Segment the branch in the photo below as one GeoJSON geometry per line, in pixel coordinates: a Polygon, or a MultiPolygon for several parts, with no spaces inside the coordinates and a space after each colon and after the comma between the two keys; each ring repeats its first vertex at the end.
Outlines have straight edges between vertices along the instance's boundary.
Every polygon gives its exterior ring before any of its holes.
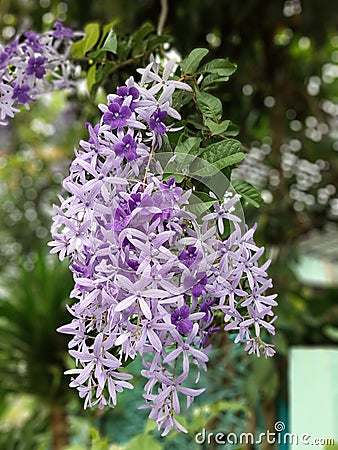
{"type": "Polygon", "coordinates": [[[167,17],[168,11],[168,1],[166,0],[160,0],[161,6],[161,10],[158,22],[157,30],[157,34],[160,35],[162,34],[165,23],[167,17]]]}

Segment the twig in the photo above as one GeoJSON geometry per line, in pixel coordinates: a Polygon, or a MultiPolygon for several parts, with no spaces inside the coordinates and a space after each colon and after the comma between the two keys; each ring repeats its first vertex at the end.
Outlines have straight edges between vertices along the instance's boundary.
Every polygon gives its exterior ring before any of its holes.
{"type": "Polygon", "coordinates": [[[146,168],[145,169],[145,174],[143,180],[143,191],[147,180],[148,173],[150,166],[151,161],[153,156],[155,152],[155,144],[153,144],[153,145],[150,152],[146,168]]]}
{"type": "Polygon", "coordinates": [[[163,30],[167,16],[168,12],[168,1],[166,0],[160,0],[161,6],[161,10],[158,22],[157,30],[157,34],[160,35],[162,35],[163,30]]]}

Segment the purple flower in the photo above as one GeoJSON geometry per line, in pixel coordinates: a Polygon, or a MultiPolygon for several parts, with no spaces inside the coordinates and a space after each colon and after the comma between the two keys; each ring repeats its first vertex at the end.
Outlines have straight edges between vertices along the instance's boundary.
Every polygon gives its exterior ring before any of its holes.
{"type": "Polygon", "coordinates": [[[149,120],[149,126],[150,130],[155,132],[157,134],[161,134],[161,135],[166,133],[167,129],[163,122],[164,122],[167,117],[167,112],[160,109],[158,109],[158,110],[154,112],[152,116],[149,120]]]}
{"type": "Polygon", "coordinates": [[[137,193],[135,194],[131,194],[130,196],[130,200],[129,198],[128,203],[130,210],[131,211],[132,211],[137,207],[139,207],[141,203],[142,197],[141,193],[137,193]]]}
{"type": "Polygon", "coordinates": [[[173,200],[173,201],[177,201],[181,199],[183,194],[183,189],[180,187],[176,186],[175,177],[171,177],[170,179],[166,180],[166,182],[162,183],[159,184],[160,190],[165,194],[167,198],[173,200]]]}
{"type": "Polygon", "coordinates": [[[151,160],[154,150],[161,149],[162,135],[168,131],[164,123],[168,115],[174,119],[180,118],[178,112],[171,107],[174,89],[188,86],[169,78],[173,63],[168,64],[160,77],[161,69],[154,63],[142,71],[141,87],[131,78],[114,93],[108,95],[106,104],[98,105],[103,114],[95,128],[88,124],[89,138],[81,141],[63,186],[68,196],[60,197],[61,207],[55,206],[56,215],[53,219],[51,253],[59,253],[60,260],[68,256],[75,283],[71,296],[75,301],[68,310],[73,317],[71,325],[60,328],[61,332],[74,335],[69,347],[78,367],[69,372],[73,377],[70,385],[77,388],[85,406],[116,406],[118,392],[133,386],[127,382],[131,375],[119,372],[119,368],[128,357],[147,356],[142,362],[144,369],[140,372],[146,379],[143,408],[150,408],[149,417],[157,422],[165,435],[173,428],[179,431],[186,431],[174,416],[181,411],[180,401],[185,397],[187,408],[204,389],[186,388],[191,372],[197,368],[197,384],[200,370],[207,369],[210,336],[219,330],[214,321],[214,314],[224,318],[224,330],[235,334],[235,342],[244,343],[245,351],[258,355],[273,356],[274,350],[270,343],[264,343],[264,334],[274,334],[274,315],[272,309],[276,304],[274,295],[264,295],[272,283],[267,274],[268,262],[260,265],[258,261],[263,252],[253,240],[254,227],[243,232],[234,208],[239,197],[233,197],[222,204],[215,198],[215,211],[200,223],[188,208],[191,192],[176,186],[174,178],[163,181],[163,168],[159,161],[151,160]],[[234,230],[224,243],[218,235],[216,223],[224,220],[229,220],[234,230]]]}
{"type": "Polygon", "coordinates": [[[177,344],[178,344],[177,348],[172,351],[165,357],[164,362],[168,363],[177,359],[180,354],[183,353],[183,373],[188,375],[189,371],[189,355],[192,355],[195,360],[202,366],[200,367],[205,367],[205,363],[208,361],[208,357],[205,352],[195,347],[194,342],[200,327],[195,323],[192,328],[192,329],[187,338],[183,340],[183,338],[178,334],[176,330],[169,331],[174,338],[177,344]]]}
{"type": "Polygon", "coordinates": [[[127,226],[131,219],[130,217],[125,210],[124,210],[120,208],[115,211],[114,216],[113,222],[112,229],[116,231],[120,231],[127,226]]]}
{"type": "Polygon", "coordinates": [[[30,91],[30,90],[29,86],[25,84],[22,85],[15,85],[13,91],[12,98],[18,100],[16,101],[20,104],[25,104],[32,101],[34,100],[29,96],[28,92],[30,91]]]}
{"type": "Polygon", "coordinates": [[[180,260],[189,268],[193,265],[197,258],[199,254],[197,248],[193,246],[189,246],[186,251],[185,249],[181,250],[178,254],[178,259],[180,260]]]}
{"type": "Polygon", "coordinates": [[[211,311],[211,307],[216,303],[216,299],[214,298],[210,298],[212,299],[206,299],[200,306],[199,310],[200,312],[204,312],[204,316],[202,320],[207,324],[208,324],[212,321],[213,315],[211,311]]]}
{"type": "Polygon", "coordinates": [[[27,31],[24,35],[26,38],[24,45],[25,48],[29,47],[35,52],[39,52],[42,50],[43,46],[39,41],[40,35],[31,31],[27,31]]]}
{"type": "Polygon", "coordinates": [[[55,37],[60,37],[68,39],[73,37],[74,33],[72,29],[65,27],[60,21],[56,21],[53,27],[54,28],[53,35],[55,37]]]}
{"type": "Polygon", "coordinates": [[[193,286],[192,290],[192,294],[196,297],[199,297],[206,293],[206,286],[208,279],[206,275],[205,275],[193,286]]]}
{"type": "Polygon", "coordinates": [[[98,124],[96,124],[93,128],[92,125],[88,122],[87,121],[86,126],[89,132],[90,136],[88,140],[89,143],[92,144],[98,144],[97,134],[99,130],[100,125],[98,124]]]}
{"type": "Polygon", "coordinates": [[[41,56],[37,56],[39,57],[30,57],[28,61],[28,66],[26,70],[26,75],[31,75],[35,74],[35,75],[38,79],[42,79],[46,73],[46,69],[43,66],[46,61],[46,58],[41,56]]]}
{"type": "Polygon", "coordinates": [[[4,51],[0,53],[0,69],[2,69],[7,66],[9,57],[9,54],[5,51],[4,51]]]}
{"type": "Polygon", "coordinates": [[[191,289],[191,292],[194,297],[199,297],[203,296],[206,292],[206,285],[208,281],[208,279],[205,272],[197,272],[195,276],[189,275],[186,276],[184,280],[184,286],[187,290],[191,289]]]}
{"type": "Polygon", "coordinates": [[[166,64],[163,69],[163,73],[162,77],[160,77],[156,68],[157,65],[152,61],[146,68],[138,69],[137,71],[142,74],[141,85],[145,84],[143,83],[153,82],[153,86],[149,89],[153,95],[154,94],[158,93],[162,88],[165,93],[166,90],[174,88],[172,92],[176,89],[181,89],[191,91],[191,87],[187,84],[182,82],[170,79],[169,78],[174,68],[175,64],[175,60],[169,60],[166,64]]]}
{"type": "Polygon", "coordinates": [[[126,134],[122,139],[122,142],[115,143],[114,150],[117,156],[123,156],[129,161],[135,160],[138,156],[136,152],[137,145],[136,142],[130,134],[126,134]]]}
{"type": "Polygon", "coordinates": [[[248,306],[248,310],[251,317],[251,318],[245,320],[240,323],[240,327],[246,328],[250,325],[254,325],[256,336],[259,337],[260,335],[260,328],[263,327],[271,334],[275,334],[275,329],[271,322],[272,321],[268,322],[264,319],[267,314],[272,310],[269,306],[261,311],[257,311],[255,310],[250,306],[248,306]]]}
{"type": "Polygon", "coordinates": [[[132,99],[129,105],[129,107],[133,112],[137,106],[137,102],[135,100],[139,99],[140,94],[138,89],[134,86],[129,87],[127,86],[122,86],[118,87],[117,92],[118,98],[114,99],[120,104],[122,104],[126,98],[130,96],[132,99]]]}
{"type": "Polygon", "coordinates": [[[137,88],[135,87],[133,87],[121,86],[117,88],[117,94],[118,96],[123,98],[124,99],[129,96],[130,96],[134,99],[138,99],[139,97],[139,92],[137,88]]]}
{"type": "Polygon", "coordinates": [[[71,78],[75,68],[70,61],[66,59],[70,49],[71,41],[64,42],[60,47],[60,40],[53,39],[50,31],[42,33],[36,33],[28,31],[8,44],[0,54],[0,69],[2,72],[2,82],[0,82],[0,125],[7,125],[7,119],[12,117],[21,110],[15,107],[19,104],[27,105],[30,102],[37,101],[34,99],[46,92],[53,90],[59,90],[65,87],[71,87],[70,77],[71,78]],[[39,80],[43,80],[42,84],[39,80]]]}
{"type": "Polygon", "coordinates": [[[127,119],[131,118],[132,113],[131,109],[125,105],[120,105],[116,102],[114,102],[108,106],[108,110],[103,116],[103,122],[108,125],[110,125],[112,129],[119,128],[123,127],[127,125],[127,119]]]}
{"type": "Polygon", "coordinates": [[[5,47],[5,52],[10,56],[16,52],[18,48],[19,40],[20,39],[16,38],[5,47]]]}
{"type": "Polygon", "coordinates": [[[190,320],[188,318],[190,314],[190,310],[189,306],[185,305],[182,306],[182,307],[175,310],[171,313],[171,321],[177,328],[180,334],[186,334],[190,333],[193,327],[193,322],[190,320]]]}

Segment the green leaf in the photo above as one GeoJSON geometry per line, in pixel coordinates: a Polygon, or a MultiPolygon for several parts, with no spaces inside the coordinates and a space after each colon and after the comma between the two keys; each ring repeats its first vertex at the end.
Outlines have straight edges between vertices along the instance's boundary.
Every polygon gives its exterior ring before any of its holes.
{"type": "Polygon", "coordinates": [[[145,38],[152,32],[154,31],[154,27],[151,23],[147,22],[148,23],[143,24],[140,28],[133,33],[130,40],[131,40],[132,54],[133,56],[137,55],[141,53],[146,49],[147,43],[145,42],[145,38]]]}
{"type": "Polygon", "coordinates": [[[96,83],[100,83],[104,75],[106,75],[110,70],[111,69],[103,64],[100,64],[96,71],[95,80],[96,83]]]}
{"type": "Polygon", "coordinates": [[[222,240],[224,240],[228,238],[230,236],[231,232],[231,228],[230,221],[226,219],[223,219],[223,225],[224,229],[223,233],[220,233],[219,228],[220,227],[217,227],[222,240]]]}
{"type": "Polygon", "coordinates": [[[150,22],[146,22],[138,29],[133,33],[131,37],[135,45],[139,44],[145,37],[153,31],[154,31],[154,27],[150,22]]]}
{"type": "Polygon", "coordinates": [[[250,184],[242,180],[238,179],[233,179],[232,178],[231,183],[235,191],[242,196],[242,198],[250,204],[256,207],[259,207],[263,202],[263,200],[259,191],[254,187],[250,184]]]}
{"type": "Polygon", "coordinates": [[[210,410],[212,414],[216,414],[220,412],[233,411],[246,411],[246,405],[242,403],[234,401],[231,402],[227,401],[220,401],[218,402],[210,405],[210,410]]]}
{"type": "Polygon", "coordinates": [[[200,176],[211,176],[221,170],[225,168],[236,164],[243,160],[245,156],[243,152],[241,152],[241,143],[234,139],[226,139],[219,142],[212,144],[205,148],[203,152],[200,155],[200,157],[210,163],[211,167],[206,168],[204,167],[198,170],[193,174],[200,176]]]}
{"type": "Polygon", "coordinates": [[[215,123],[214,121],[209,118],[207,118],[204,123],[208,127],[211,132],[211,136],[222,134],[228,127],[230,123],[230,121],[228,120],[223,121],[219,123],[215,123]]]}
{"type": "Polygon", "coordinates": [[[88,52],[90,49],[94,47],[98,40],[100,35],[100,27],[98,23],[88,23],[85,28],[84,47],[84,54],[88,52]]]}
{"type": "Polygon", "coordinates": [[[173,151],[172,145],[171,143],[168,136],[167,135],[163,135],[162,142],[161,153],[170,152],[172,155],[173,151]]]}
{"type": "Polygon", "coordinates": [[[209,52],[209,50],[204,48],[196,48],[190,52],[188,56],[181,61],[180,66],[183,72],[187,73],[188,74],[195,73],[201,61],[209,52]]]}
{"type": "Polygon", "coordinates": [[[187,120],[187,123],[192,125],[192,126],[198,130],[208,131],[206,130],[208,130],[206,126],[203,124],[202,124],[200,119],[201,119],[200,115],[196,115],[189,115],[186,120],[187,120]]]}
{"type": "Polygon", "coordinates": [[[115,31],[112,29],[111,29],[101,49],[101,51],[108,51],[113,53],[116,54],[117,48],[117,37],[115,31]]]}
{"type": "Polygon", "coordinates": [[[231,137],[237,136],[239,134],[239,130],[238,126],[231,122],[230,122],[229,126],[223,134],[224,136],[231,137]]]}
{"type": "Polygon", "coordinates": [[[89,92],[91,92],[92,88],[96,81],[96,66],[94,63],[89,69],[87,75],[87,80],[86,78],[87,83],[87,87],[89,92]]]}
{"type": "Polygon", "coordinates": [[[229,77],[219,77],[219,75],[217,74],[209,74],[203,78],[201,85],[202,90],[203,89],[207,87],[211,88],[211,85],[215,85],[216,88],[216,84],[222,82],[227,82],[229,79],[229,77]]]}
{"type": "Polygon", "coordinates": [[[90,58],[94,59],[94,60],[100,55],[104,52],[101,48],[100,49],[96,49],[91,51],[88,53],[87,52],[87,57],[90,58]]]}
{"type": "Polygon", "coordinates": [[[219,169],[220,170],[222,170],[227,167],[236,165],[240,162],[245,158],[245,154],[243,152],[239,152],[234,154],[223,158],[213,163],[213,165],[219,169]]]}
{"type": "Polygon", "coordinates": [[[85,55],[88,51],[94,47],[98,40],[100,35],[100,28],[98,23],[88,23],[85,28],[85,36],[80,40],[72,44],[71,51],[72,56],[77,57],[81,57],[85,55]]]}
{"type": "Polygon", "coordinates": [[[91,428],[90,431],[90,435],[92,440],[91,445],[91,449],[94,450],[108,450],[108,444],[109,446],[108,440],[107,438],[103,439],[100,435],[98,431],[93,428],[91,428]]]}
{"type": "Polygon", "coordinates": [[[117,45],[117,55],[119,60],[122,61],[126,59],[127,59],[128,56],[131,49],[131,45],[132,43],[130,40],[128,41],[121,39],[119,39],[117,45]]]}
{"type": "Polygon", "coordinates": [[[181,183],[185,177],[187,177],[191,171],[191,165],[196,161],[196,157],[194,154],[180,153],[175,153],[175,158],[170,158],[166,165],[163,165],[164,174],[164,178],[167,179],[174,176],[177,183],[181,183]]]}
{"type": "Polygon", "coordinates": [[[147,39],[147,51],[149,52],[154,50],[163,44],[172,42],[173,38],[172,36],[166,35],[161,35],[159,36],[157,35],[153,36],[149,36],[147,39]]]}
{"type": "Polygon", "coordinates": [[[148,419],[145,425],[144,432],[144,433],[148,433],[154,431],[157,427],[157,426],[156,422],[150,419],[148,419]]]}
{"type": "Polygon", "coordinates": [[[115,19],[110,22],[102,27],[102,31],[101,44],[105,38],[110,31],[118,24],[119,20],[115,18],[115,19]]]}
{"type": "Polygon", "coordinates": [[[162,178],[164,182],[165,181],[173,177],[175,177],[175,183],[178,184],[182,183],[185,177],[185,175],[179,173],[165,172],[164,173],[162,178]]]}
{"type": "Polygon", "coordinates": [[[225,139],[216,143],[212,144],[205,148],[201,155],[202,158],[206,160],[211,164],[222,158],[235,154],[241,151],[242,145],[238,140],[234,139],[225,139]]]}
{"type": "Polygon", "coordinates": [[[216,161],[212,163],[208,166],[204,166],[198,169],[191,174],[192,177],[196,176],[203,177],[210,177],[215,175],[219,172],[230,166],[234,166],[240,162],[245,158],[245,153],[239,152],[232,155],[227,156],[216,161]]]}
{"type": "Polygon", "coordinates": [[[176,90],[173,94],[172,100],[173,98],[173,104],[177,105],[177,109],[180,110],[184,105],[188,104],[192,101],[194,93],[191,91],[186,91],[182,90],[180,91],[176,90]]]}
{"type": "Polygon", "coordinates": [[[175,153],[182,153],[189,154],[189,153],[197,155],[199,152],[199,147],[202,140],[201,138],[195,137],[190,137],[183,141],[184,142],[179,141],[175,149],[175,153]]]}
{"type": "Polygon", "coordinates": [[[143,434],[136,435],[126,446],[126,450],[146,450],[150,449],[155,450],[162,450],[162,445],[161,445],[155,440],[153,436],[148,433],[141,433],[143,434]]]}
{"type": "Polygon", "coordinates": [[[215,121],[218,121],[222,116],[222,104],[220,100],[216,97],[208,93],[196,91],[196,98],[197,106],[203,115],[203,116],[211,118],[215,121]]]}
{"type": "Polygon", "coordinates": [[[196,215],[197,217],[205,213],[211,206],[215,204],[216,200],[208,195],[207,193],[198,191],[193,191],[191,196],[189,200],[189,205],[187,205],[187,209],[192,213],[196,215]]]}
{"type": "Polygon", "coordinates": [[[199,191],[193,191],[192,194],[193,195],[198,197],[203,203],[208,204],[211,206],[217,202],[217,199],[214,198],[205,192],[199,191]]]}
{"type": "Polygon", "coordinates": [[[71,46],[71,55],[76,58],[76,57],[80,57],[84,56],[84,50],[83,52],[84,46],[84,39],[82,39],[78,41],[73,43],[71,46]]]}
{"type": "Polygon", "coordinates": [[[216,74],[221,77],[227,77],[233,74],[237,69],[237,65],[232,63],[227,59],[223,59],[219,58],[220,59],[215,59],[205,64],[199,71],[199,73],[209,73],[216,74]]]}

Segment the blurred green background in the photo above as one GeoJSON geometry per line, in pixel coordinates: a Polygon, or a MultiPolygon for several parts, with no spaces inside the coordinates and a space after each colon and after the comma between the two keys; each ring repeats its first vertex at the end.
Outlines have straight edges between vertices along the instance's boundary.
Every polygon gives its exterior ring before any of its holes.
{"type": "MultiPolygon", "coordinates": [[[[217,95],[222,99],[227,116],[240,127],[239,137],[247,151],[246,162],[237,170],[239,176],[260,188],[265,202],[259,211],[248,209],[246,215],[247,222],[259,221],[257,241],[266,246],[273,261],[270,271],[279,300],[276,343],[277,355],[271,361],[244,356],[242,349],[231,345],[225,335],[215,337],[210,369],[204,380],[208,389],[185,417],[189,434],[184,436],[173,433],[166,439],[160,439],[142,411],[137,411],[143,389],[138,363],[133,363],[137,389],[121,395],[119,406],[111,412],[83,411],[76,394],[68,388],[68,379],[61,374],[70,363],[67,358],[67,340],[55,332],[56,327],[70,321],[65,306],[73,283],[67,267],[48,255],[47,245],[53,205],[60,191],[60,185],[79,139],[86,136],[84,121],[95,120],[97,99],[90,99],[83,84],[72,94],[61,92],[46,95],[28,111],[23,111],[5,128],[0,129],[0,351],[0,449],[41,450],[54,449],[161,449],[202,448],[194,440],[195,433],[204,428],[210,431],[235,432],[273,430],[276,420],[283,420],[288,430],[290,425],[290,382],[287,378],[291,348],[299,346],[307,348],[337,349],[338,335],[338,195],[338,6],[336,0],[239,1],[231,0],[99,0],[95,2],[87,0],[0,0],[0,40],[6,42],[18,32],[31,28],[37,31],[49,28],[55,20],[61,20],[74,29],[83,29],[88,22],[108,23],[116,19],[116,30],[121,35],[130,35],[146,21],[158,28],[162,16],[164,33],[171,36],[170,51],[184,56],[196,46],[210,49],[210,58],[227,57],[238,64],[238,71],[217,95]]],[[[105,81],[103,92],[110,92],[127,73],[132,74],[136,66],[132,65],[105,81]]],[[[276,448],[274,444],[263,442],[263,449],[276,448]]],[[[312,375],[310,366],[304,368],[304,377],[312,375]]],[[[213,441],[206,448],[218,448],[213,441]]]]}

